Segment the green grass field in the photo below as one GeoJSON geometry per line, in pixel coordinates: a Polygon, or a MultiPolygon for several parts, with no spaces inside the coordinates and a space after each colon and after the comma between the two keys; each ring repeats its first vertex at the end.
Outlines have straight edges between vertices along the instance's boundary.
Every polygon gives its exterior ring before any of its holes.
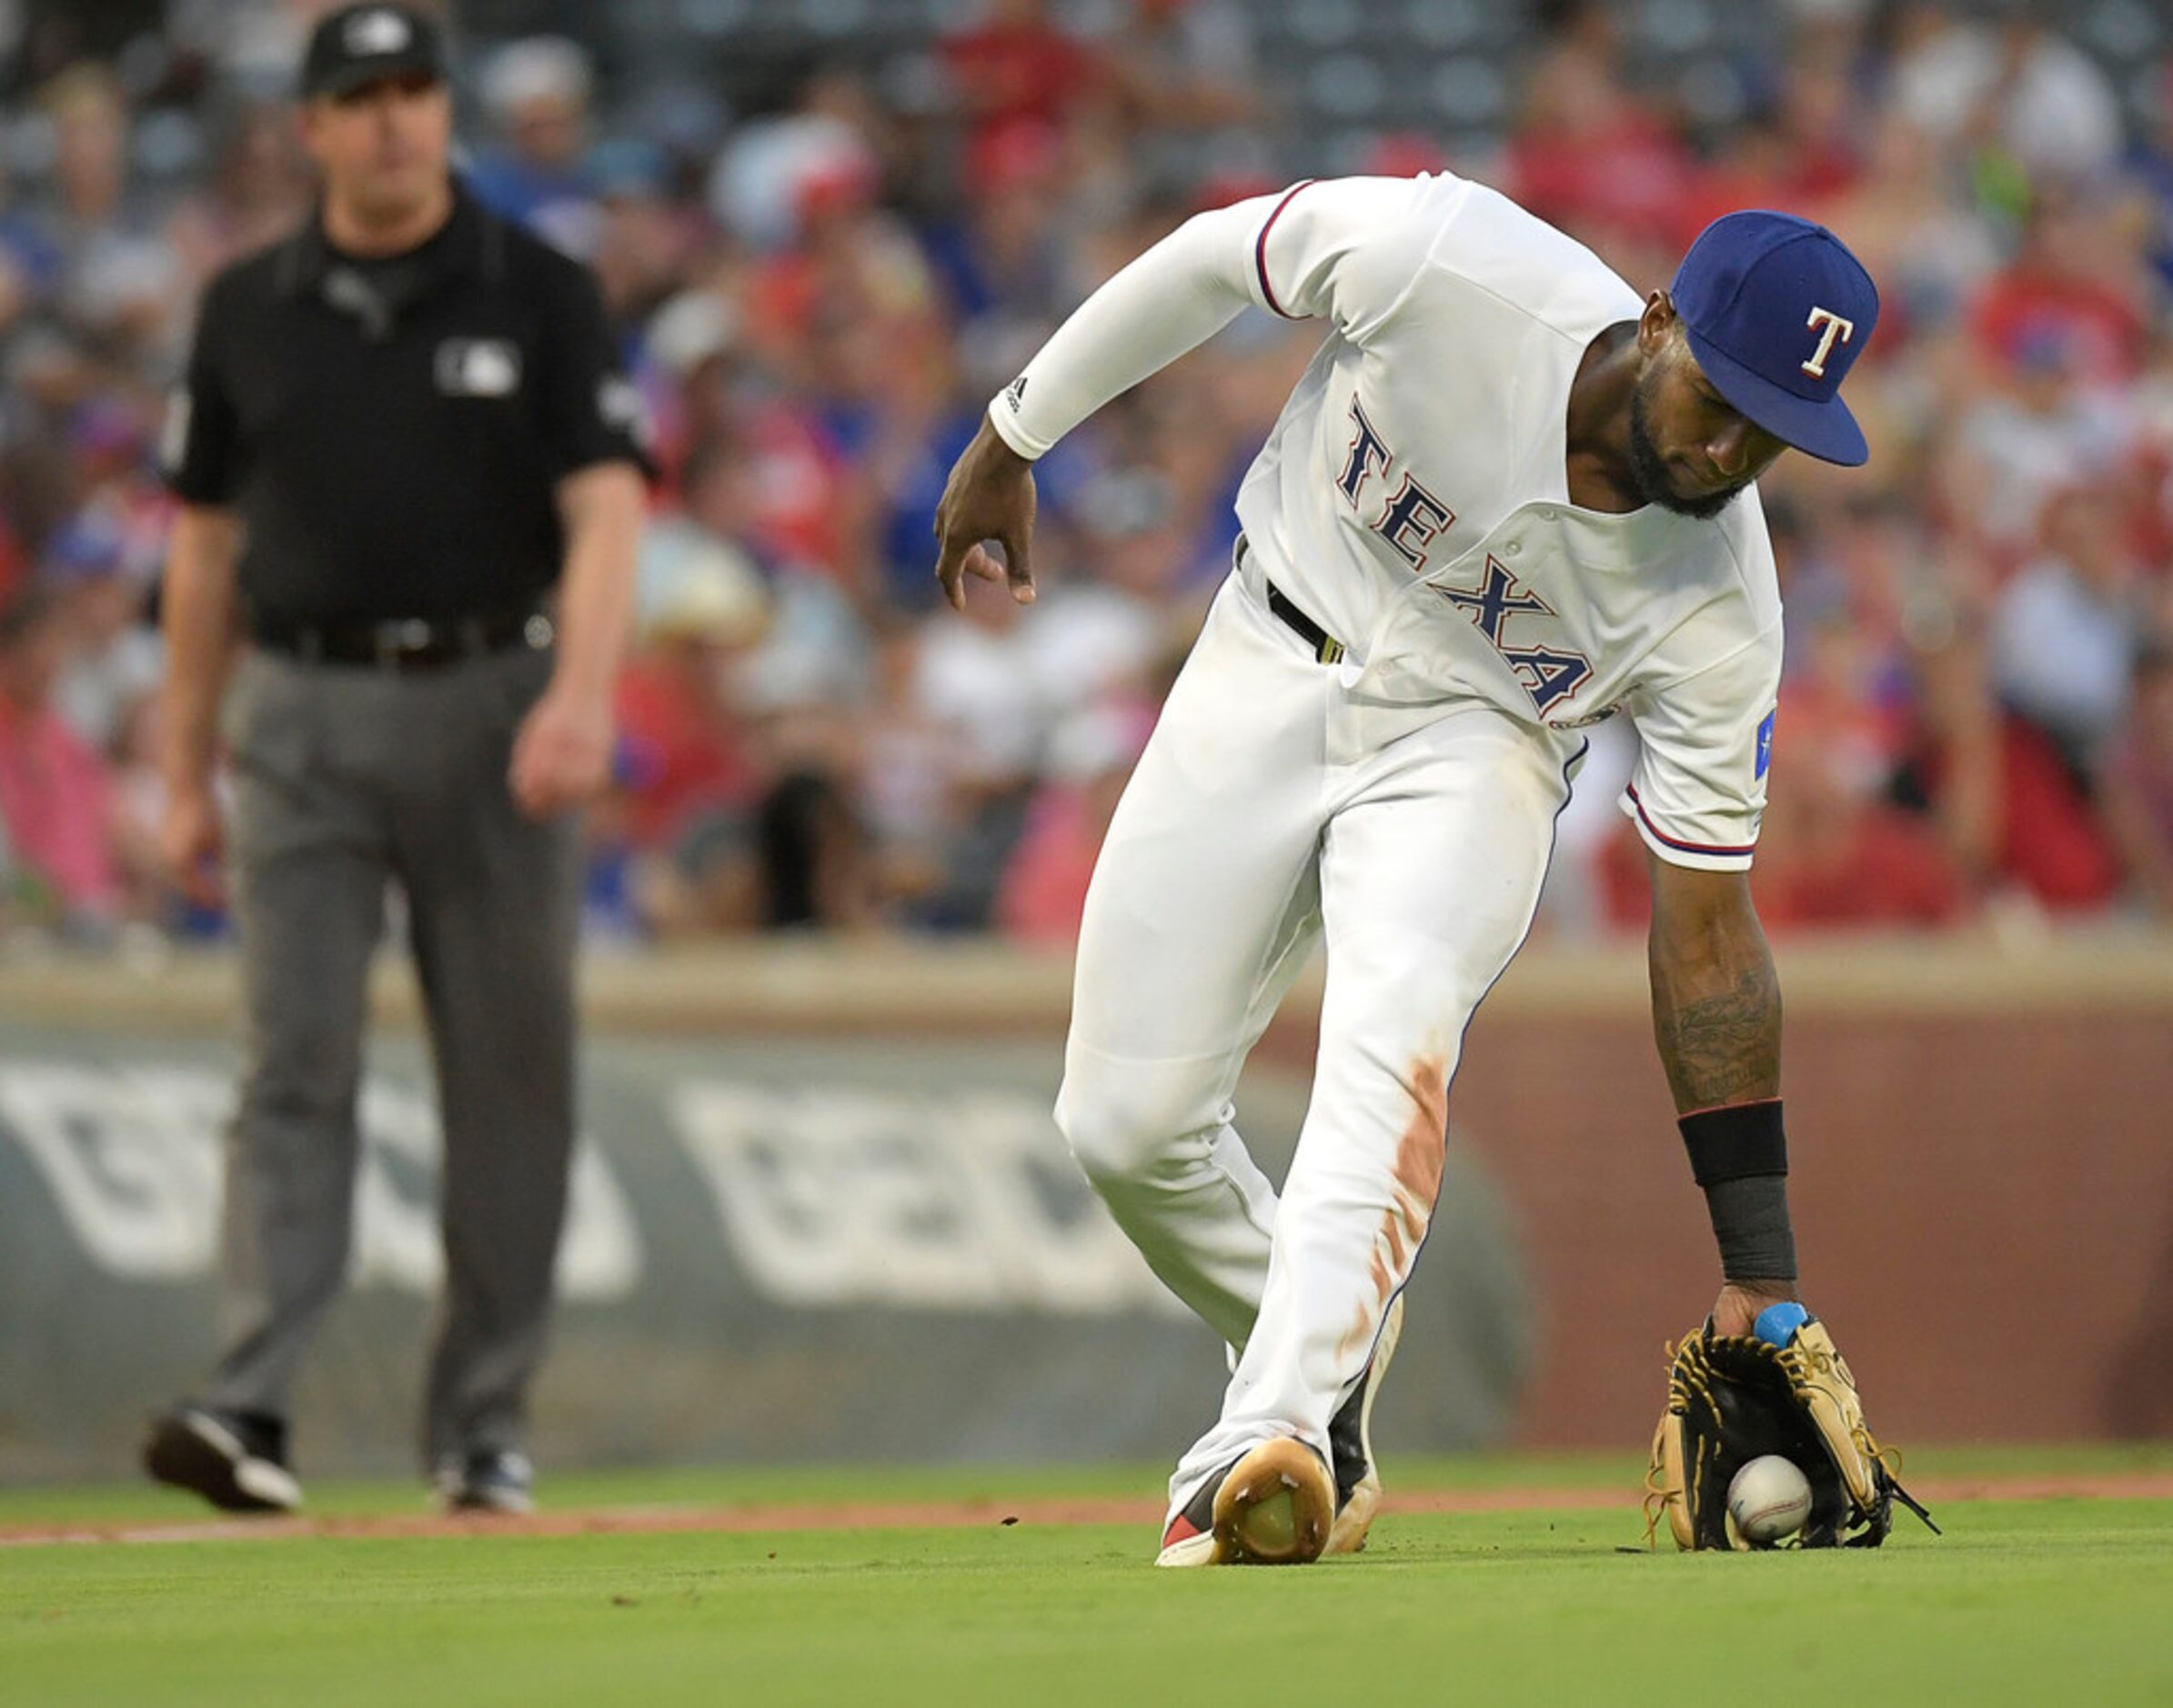
{"type": "MultiPolygon", "coordinates": [[[[2173,1702],[2173,1499],[1946,1500],[1937,1540],[1906,1519],[1885,1551],[1719,1557],[1618,1552],[1641,1538],[1631,1462],[1584,1456],[1388,1462],[1391,1496],[1430,1491],[1592,1490],[1591,1507],[1384,1516],[1365,1555],[1298,1571],[1152,1572],[1152,1526],[982,1522],[966,1527],[694,1533],[302,1538],[0,1546],[0,1704],[416,1703],[981,1703],[1651,1702],[1749,1694],[1781,1702],[2173,1702]]],[[[1074,1472],[849,1471],[562,1476],[546,1486],[554,1509],[785,1503],[1137,1496],[1161,1474],[1144,1467],[1074,1472]]],[[[0,1491],[0,1532],[37,1525],[192,1522],[202,1510],[154,1490],[0,1491]]],[[[1922,1453],[1910,1467],[1923,1480],[2173,1472],[2173,1450],[1922,1453]]],[[[331,1516],[413,1512],[420,1497],[404,1485],[313,1488],[313,1512],[331,1516]]]]}

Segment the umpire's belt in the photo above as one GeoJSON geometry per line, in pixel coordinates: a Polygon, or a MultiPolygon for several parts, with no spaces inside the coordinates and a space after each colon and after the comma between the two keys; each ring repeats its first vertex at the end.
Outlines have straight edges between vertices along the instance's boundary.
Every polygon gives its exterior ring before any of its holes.
{"type": "MultiPolygon", "coordinates": [[[[1321,664],[1341,663],[1346,652],[1344,645],[1334,638],[1271,580],[1263,576],[1269,611],[1307,643],[1321,664]]],[[[1241,533],[1234,547],[1234,562],[1242,568],[1248,551],[1247,542],[1241,533]]]]}
{"type": "Polygon", "coordinates": [[[520,646],[540,648],[551,642],[551,619],[530,606],[518,610],[448,619],[354,620],[319,623],[258,616],[249,624],[252,641],[263,648],[310,662],[367,667],[392,673],[423,672],[520,646]]]}

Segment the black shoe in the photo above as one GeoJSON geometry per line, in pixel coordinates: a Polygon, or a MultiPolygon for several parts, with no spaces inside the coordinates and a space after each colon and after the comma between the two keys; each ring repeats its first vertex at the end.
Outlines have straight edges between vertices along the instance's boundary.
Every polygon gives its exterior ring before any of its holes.
{"type": "Polygon", "coordinates": [[[184,1403],[155,1419],[141,1452],[143,1467],[156,1481],[196,1492],[221,1510],[246,1512],[294,1512],[302,1506],[302,1492],[287,1462],[285,1422],[268,1414],[230,1412],[184,1403]]]}
{"type": "Polygon", "coordinates": [[[439,1503],[446,1512],[488,1512],[523,1515],[534,1510],[532,1465],[525,1454],[508,1449],[471,1453],[442,1462],[434,1481],[439,1503]]]}
{"type": "Polygon", "coordinates": [[[1324,1552],[1329,1554],[1357,1552],[1364,1546],[1367,1532],[1380,1506],[1382,1488],[1370,1439],[1370,1420],[1374,1401],[1399,1341],[1403,1321],[1404,1299],[1400,1291],[1390,1306],[1365,1372],[1329,1423],[1329,1434],[1336,1491],[1336,1518],[1324,1552]]]}

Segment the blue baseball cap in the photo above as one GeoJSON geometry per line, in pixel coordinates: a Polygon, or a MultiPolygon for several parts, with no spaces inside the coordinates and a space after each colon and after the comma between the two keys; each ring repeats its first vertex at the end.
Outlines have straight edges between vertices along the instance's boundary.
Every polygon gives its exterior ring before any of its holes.
{"type": "Polygon", "coordinates": [[[1863,433],[1839,395],[1839,387],[1872,334],[1879,309],[1876,289],[1865,267],[1831,231],[1809,220],[1780,212],[1746,209],[1717,218],[1700,234],[1679,266],[1670,294],[1696,360],[1727,403],[1761,428],[1816,458],[1845,466],[1861,466],[1869,455],[1863,433]]]}

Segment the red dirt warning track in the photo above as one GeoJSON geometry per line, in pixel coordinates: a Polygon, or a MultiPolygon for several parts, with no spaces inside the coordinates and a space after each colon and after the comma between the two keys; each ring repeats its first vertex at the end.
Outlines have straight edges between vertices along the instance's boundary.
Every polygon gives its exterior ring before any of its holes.
{"type": "MultiPolygon", "coordinates": [[[[176,1523],[49,1523],[0,1527],[0,1547],[80,1543],[154,1543],[283,1540],[320,1537],[376,1539],[639,1533],[767,1532],[846,1529],[968,1528],[991,1524],[1074,1525],[1128,1524],[1152,1531],[1164,1516],[1160,1501],[1130,1496],[1002,1502],[995,1500],[719,1506],[648,1506],[543,1512],[522,1517],[424,1513],[343,1517],[235,1518],[176,1523]]],[[[1927,1503],[2100,1498],[2173,1500],[2173,1472],[1928,1479],[1911,1490],[1927,1503]]],[[[1424,1492],[1389,1498],[1387,1513],[1464,1513],[1622,1507],[1635,1512],[1635,1499],[1602,1488],[1510,1489],[1424,1492]]]]}

